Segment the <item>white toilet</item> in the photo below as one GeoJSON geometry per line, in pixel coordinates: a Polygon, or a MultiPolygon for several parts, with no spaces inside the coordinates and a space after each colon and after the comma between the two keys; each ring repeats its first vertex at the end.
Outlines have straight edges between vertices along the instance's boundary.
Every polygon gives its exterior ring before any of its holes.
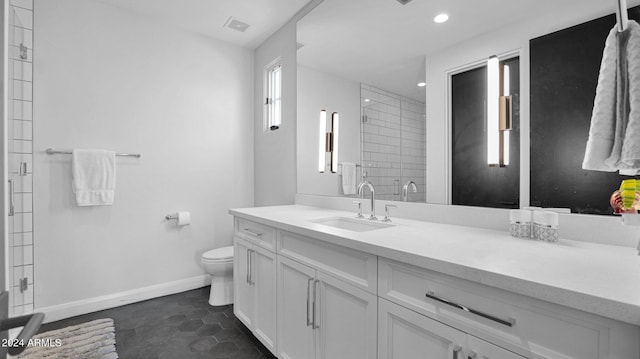
{"type": "Polygon", "coordinates": [[[219,306],[233,304],[233,268],[234,246],[228,246],[215,249],[205,252],[202,256],[201,262],[206,272],[212,276],[212,281],[209,302],[211,306],[219,306]]]}

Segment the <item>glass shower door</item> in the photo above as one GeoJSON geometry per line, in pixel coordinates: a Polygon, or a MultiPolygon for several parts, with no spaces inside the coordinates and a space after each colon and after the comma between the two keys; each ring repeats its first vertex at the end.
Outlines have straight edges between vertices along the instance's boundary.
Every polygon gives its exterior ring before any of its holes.
{"type": "Polygon", "coordinates": [[[13,316],[32,312],[34,307],[33,282],[33,182],[32,161],[33,157],[32,112],[32,34],[33,5],[31,1],[12,1],[9,7],[8,67],[7,116],[7,169],[9,200],[9,209],[7,225],[8,233],[8,286],[10,291],[9,304],[9,314],[13,316]]]}

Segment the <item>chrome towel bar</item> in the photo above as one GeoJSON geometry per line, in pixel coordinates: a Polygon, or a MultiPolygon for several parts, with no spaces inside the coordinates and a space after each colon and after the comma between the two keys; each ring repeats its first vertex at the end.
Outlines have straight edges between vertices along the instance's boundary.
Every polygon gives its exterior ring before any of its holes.
{"type": "MultiPolygon", "coordinates": [[[[50,155],[57,154],[72,154],[72,150],[58,150],[51,148],[47,148],[45,152],[50,155]]],[[[140,158],[142,154],[134,153],[116,153],[116,156],[120,156],[133,157],[140,158]]]]}

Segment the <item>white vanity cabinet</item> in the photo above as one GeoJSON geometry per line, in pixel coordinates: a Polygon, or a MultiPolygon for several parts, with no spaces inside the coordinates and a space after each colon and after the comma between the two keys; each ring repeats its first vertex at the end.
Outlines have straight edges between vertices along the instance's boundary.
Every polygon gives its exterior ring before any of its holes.
{"type": "MultiPolygon", "coordinates": [[[[273,227],[236,217],[234,273],[235,301],[234,312],[272,352],[282,359],[408,359],[419,358],[440,359],[640,359],[640,326],[631,324],[544,300],[544,292],[536,298],[483,284],[483,273],[472,274],[472,280],[447,275],[447,267],[457,268],[455,262],[437,262],[424,253],[417,256],[408,249],[402,251],[385,248],[386,239],[372,234],[371,241],[364,235],[333,235],[302,224],[300,218],[289,223],[281,213],[269,222],[273,227]],[[425,269],[435,263],[443,270],[425,269]],[[408,258],[416,265],[406,264],[408,258]]],[[[562,289],[528,282],[520,278],[505,276],[504,280],[511,285],[520,285],[563,293],[562,289]]],[[[268,209],[251,209],[242,211],[261,213],[256,218],[269,218],[268,209]]],[[[421,243],[406,230],[407,243],[421,243]]],[[[317,210],[311,210],[310,219],[318,218],[317,210]]],[[[290,216],[300,216],[295,207],[290,216]]]]}
{"type": "Polygon", "coordinates": [[[381,298],[379,302],[379,334],[378,345],[379,351],[378,359],[421,359],[425,358],[436,359],[460,359],[464,358],[479,359],[523,359],[524,357],[472,336],[423,315],[417,313],[381,298]]]}
{"type": "MultiPolygon", "coordinates": [[[[322,250],[314,251],[313,246],[321,243],[307,243],[311,239],[283,232],[279,237],[279,248],[288,248],[278,254],[278,354],[279,358],[302,359],[341,359],[375,359],[377,355],[376,343],[377,315],[377,296],[349,282],[362,273],[353,273],[345,280],[345,271],[335,277],[327,272],[341,273],[335,268],[326,267],[326,272],[318,267],[312,258],[319,254],[328,254],[322,250]],[[300,262],[282,254],[288,251],[292,257],[301,258],[306,254],[310,256],[309,260],[300,262]]],[[[326,261],[338,267],[351,267],[354,262],[326,261]]],[[[344,256],[345,252],[335,253],[339,258],[344,256]]],[[[371,258],[361,253],[360,259],[371,258]]],[[[366,274],[367,259],[360,264],[364,264],[366,274]]],[[[330,251],[336,249],[330,247],[323,250],[330,251]]]]}
{"type": "Polygon", "coordinates": [[[379,333],[378,344],[379,352],[378,359],[422,359],[427,357],[431,359],[456,359],[457,353],[461,350],[466,337],[465,333],[407,309],[384,299],[379,300],[379,333]]]}
{"type": "Polygon", "coordinates": [[[275,249],[275,229],[250,222],[236,219],[236,232],[234,236],[234,313],[239,320],[245,324],[253,333],[272,353],[276,353],[277,334],[276,319],[276,254],[271,248],[275,249]]]}
{"type": "MultiPolygon", "coordinates": [[[[380,316],[381,329],[402,338],[420,335],[427,335],[423,324],[434,320],[467,334],[466,340],[457,342],[465,356],[476,352],[477,358],[499,359],[503,358],[562,359],[640,359],[638,327],[490,287],[425,269],[386,259],[379,258],[379,294],[381,302],[387,300],[393,303],[386,306],[381,305],[380,316]],[[395,306],[401,306],[414,311],[415,333],[406,330],[403,334],[398,328],[394,334],[386,323],[407,320],[395,306]],[[388,309],[383,314],[382,308],[388,309]]],[[[381,354],[386,353],[381,345],[381,354]]],[[[380,338],[387,335],[381,332],[380,338]]],[[[387,355],[380,358],[391,358],[387,355]]]]}

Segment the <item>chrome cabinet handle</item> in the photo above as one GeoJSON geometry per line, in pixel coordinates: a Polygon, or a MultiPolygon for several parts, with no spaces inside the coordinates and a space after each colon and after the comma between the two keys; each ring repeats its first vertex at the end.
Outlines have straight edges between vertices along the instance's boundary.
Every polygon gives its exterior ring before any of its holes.
{"type": "Polygon", "coordinates": [[[319,280],[315,280],[313,286],[313,308],[312,317],[313,315],[312,324],[312,329],[317,329],[321,326],[318,323],[318,319],[319,315],[317,313],[318,309],[317,304],[319,301],[317,297],[318,292],[317,287],[320,281],[319,280]]]}
{"type": "Polygon", "coordinates": [[[247,249],[246,255],[247,253],[246,263],[247,261],[246,268],[247,272],[246,277],[246,281],[249,285],[251,282],[250,283],[251,264],[251,250],[249,249],[247,249]]]}
{"type": "Polygon", "coordinates": [[[434,292],[430,291],[426,293],[426,297],[448,305],[462,310],[482,317],[496,322],[503,325],[511,327],[515,324],[515,319],[511,318],[507,320],[502,319],[464,306],[445,299],[440,297],[436,296],[434,292]]]}
{"type": "Polygon", "coordinates": [[[257,237],[261,237],[262,235],[262,233],[255,231],[249,228],[245,228],[244,231],[252,235],[257,237]]]}
{"type": "Polygon", "coordinates": [[[452,350],[453,358],[454,359],[458,359],[458,354],[462,351],[462,347],[461,346],[456,344],[457,345],[454,345],[452,350]]]}
{"type": "Polygon", "coordinates": [[[9,188],[9,211],[8,216],[14,216],[15,212],[14,193],[14,179],[10,179],[8,180],[9,188]]]}
{"type": "Polygon", "coordinates": [[[311,300],[310,296],[311,284],[314,280],[314,278],[310,278],[308,279],[307,294],[307,304],[306,302],[307,308],[306,306],[307,314],[307,321],[306,325],[308,326],[312,326],[312,322],[310,319],[310,308],[311,300]]]}
{"type": "Polygon", "coordinates": [[[249,283],[250,285],[254,285],[255,283],[253,279],[254,277],[255,263],[255,254],[256,254],[255,250],[249,250],[250,254],[249,259],[250,263],[249,268],[250,268],[249,277],[249,283]]]}

